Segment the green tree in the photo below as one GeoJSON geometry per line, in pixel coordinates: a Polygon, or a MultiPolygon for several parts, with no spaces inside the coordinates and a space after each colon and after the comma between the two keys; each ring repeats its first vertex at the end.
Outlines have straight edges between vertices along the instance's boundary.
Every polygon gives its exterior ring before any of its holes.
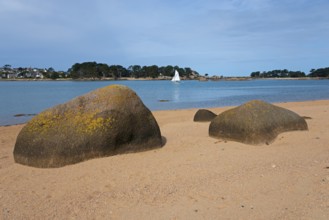
{"type": "Polygon", "coordinates": [[[110,70],[109,66],[106,64],[97,64],[96,67],[97,75],[100,77],[111,77],[110,70]]]}
{"type": "Polygon", "coordinates": [[[3,67],[4,70],[11,70],[12,66],[9,64],[5,64],[3,67]]]}
{"type": "Polygon", "coordinates": [[[305,77],[305,73],[300,71],[289,71],[286,69],[280,70],[276,69],[278,70],[265,71],[261,72],[257,71],[258,72],[253,72],[249,75],[253,78],[263,77],[264,78],[276,78],[281,77],[279,78],[292,77],[305,77]]]}
{"type": "Polygon", "coordinates": [[[191,68],[187,67],[184,68],[184,69],[186,76],[186,77],[190,78],[191,74],[192,76],[192,72],[193,72],[191,68]]]}
{"type": "Polygon", "coordinates": [[[83,63],[77,63],[72,66],[70,70],[70,76],[75,79],[80,78],[101,78],[102,76],[98,70],[97,69],[97,63],[95,62],[85,62],[83,63]]]}
{"type": "Polygon", "coordinates": [[[168,66],[164,67],[162,75],[163,74],[165,76],[170,76],[171,78],[174,74],[174,67],[170,65],[166,65],[168,66]]]}
{"type": "Polygon", "coordinates": [[[255,71],[257,72],[253,72],[249,75],[253,78],[257,78],[260,77],[260,73],[261,75],[260,71],[255,71]]]}
{"type": "Polygon", "coordinates": [[[58,79],[59,77],[59,73],[57,72],[52,72],[50,76],[51,79],[58,79]]]}
{"type": "Polygon", "coordinates": [[[145,66],[144,69],[145,73],[144,71],[145,77],[157,78],[159,76],[159,72],[158,68],[159,69],[157,65],[153,65],[151,66],[145,66]]]}
{"type": "Polygon", "coordinates": [[[327,68],[321,68],[314,70],[313,68],[311,71],[308,75],[310,77],[329,77],[329,67],[325,67],[327,68]]]}
{"type": "Polygon", "coordinates": [[[141,77],[141,73],[142,67],[139,65],[133,65],[128,68],[128,72],[130,72],[130,76],[136,78],[137,78],[141,77]]]}
{"type": "Polygon", "coordinates": [[[304,72],[298,71],[290,71],[289,73],[289,77],[294,77],[292,78],[301,77],[305,77],[306,76],[304,72]]]}
{"type": "Polygon", "coordinates": [[[123,77],[133,77],[137,78],[144,77],[150,77],[155,78],[159,77],[160,73],[164,76],[173,76],[175,68],[179,73],[180,75],[188,77],[194,73],[198,75],[198,73],[194,71],[189,67],[181,68],[177,65],[174,67],[170,65],[161,67],[156,66],[158,65],[145,66],[141,67],[140,65],[132,65],[128,67],[128,69],[120,65],[113,65],[109,66],[106,64],[98,64],[95,62],[86,62],[82,63],[77,63],[73,64],[71,68],[68,69],[68,75],[74,79],[83,78],[95,78],[112,77],[116,79],[123,77]]]}

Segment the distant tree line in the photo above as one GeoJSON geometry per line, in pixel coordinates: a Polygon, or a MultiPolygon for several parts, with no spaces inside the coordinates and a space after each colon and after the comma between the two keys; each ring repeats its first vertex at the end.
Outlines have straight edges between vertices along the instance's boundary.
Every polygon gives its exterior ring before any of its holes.
{"type": "Polygon", "coordinates": [[[188,67],[182,68],[178,66],[173,66],[169,65],[160,67],[156,65],[146,66],[132,65],[127,68],[120,65],[108,65],[103,63],[89,62],[84,62],[82,63],[76,63],[69,68],[67,72],[61,71],[57,71],[52,67],[43,69],[37,68],[21,68],[23,67],[16,68],[12,68],[11,65],[7,64],[0,68],[0,78],[9,79],[31,78],[38,79],[57,79],[61,78],[84,79],[102,79],[104,78],[119,79],[124,77],[129,78],[164,78],[173,76],[176,69],[179,72],[180,76],[188,79],[191,78],[195,78],[199,77],[199,73],[195,71],[188,67]]]}
{"type": "Polygon", "coordinates": [[[300,77],[304,77],[307,75],[303,72],[299,71],[289,71],[286,69],[282,70],[278,70],[266,71],[261,72],[259,71],[253,72],[249,75],[253,78],[277,78],[300,77]]]}
{"type": "Polygon", "coordinates": [[[265,71],[261,72],[259,71],[253,72],[249,75],[253,78],[288,78],[307,77],[329,77],[329,67],[325,68],[315,69],[310,70],[310,73],[306,75],[304,72],[298,71],[288,71],[287,69],[279,70],[265,71]]]}
{"type": "MultiPolygon", "coordinates": [[[[23,78],[37,78],[44,79],[42,78],[53,79],[65,78],[80,79],[100,79],[105,78],[118,79],[123,77],[132,78],[168,78],[173,76],[176,69],[179,72],[180,76],[187,79],[191,79],[200,78],[200,74],[189,67],[182,68],[178,66],[166,65],[168,66],[160,66],[154,65],[148,66],[132,65],[127,68],[120,65],[109,65],[101,63],[91,62],[84,62],[82,63],[75,63],[67,72],[63,71],[57,71],[52,67],[43,69],[39,68],[21,68],[23,67],[16,68],[12,68],[11,65],[7,64],[0,68],[0,78],[8,79],[23,78]]],[[[286,69],[281,70],[263,71],[264,72],[257,71],[250,74],[250,78],[285,78],[292,77],[290,78],[303,77],[312,77],[329,78],[329,67],[324,68],[311,69],[307,76],[304,72],[298,71],[290,71],[286,69]]],[[[204,75],[208,78],[208,73],[204,75]]]]}
{"type": "Polygon", "coordinates": [[[325,68],[314,69],[310,70],[310,74],[308,74],[308,76],[313,77],[329,77],[329,67],[325,68]]]}
{"type": "Polygon", "coordinates": [[[156,65],[147,66],[133,65],[129,66],[127,69],[120,65],[109,65],[101,63],[91,62],[85,62],[83,63],[77,63],[72,66],[68,71],[69,77],[74,79],[91,78],[111,78],[115,79],[124,77],[141,78],[148,78],[171,77],[174,75],[174,70],[177,70],[182,77],[190,78],[192,75],[196,76],[200,75],[197,72],[188,67],[183,68],[176,66],[171,66],[171,65],[159,67],[156,65]]]}

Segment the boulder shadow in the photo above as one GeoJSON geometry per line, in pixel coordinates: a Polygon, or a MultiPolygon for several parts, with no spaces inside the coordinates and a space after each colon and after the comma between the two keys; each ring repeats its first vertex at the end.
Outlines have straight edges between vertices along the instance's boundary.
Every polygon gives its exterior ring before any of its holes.
{"type": "Polygon", "coordinates": [[[162,142],[161,148],[165,146],[167,142],[167,138],[163,136],[161,136],[162,142]]]}

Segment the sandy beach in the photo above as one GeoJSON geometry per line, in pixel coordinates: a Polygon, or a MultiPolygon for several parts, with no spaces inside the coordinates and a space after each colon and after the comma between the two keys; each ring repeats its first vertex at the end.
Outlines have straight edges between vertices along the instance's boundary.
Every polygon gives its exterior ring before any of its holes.
{"type": "MultiPolygon", "coordinates": [[[[15,163],[12,155],[17,135],[24,125],[0,127],[0,219],[176,219],[311,219],[324,220],[329,218],[329,100],[315,101],[275,104],[293,111],[302,116],[307,116],[309,131],[300,131],[281,133],[271,145],[253,146],[231,141],[218,140],[208,136],[209,123],[197,123],[192,121],[197,109],[166,111],[157,111],[153,113],[160,127],[162,135],[166,140],[166,144],[160,149],[91,160],[61,168],[43,169],[25,166],[15,163]]],[[[209,109],[218,114],[230,107],[209,109]]]]}

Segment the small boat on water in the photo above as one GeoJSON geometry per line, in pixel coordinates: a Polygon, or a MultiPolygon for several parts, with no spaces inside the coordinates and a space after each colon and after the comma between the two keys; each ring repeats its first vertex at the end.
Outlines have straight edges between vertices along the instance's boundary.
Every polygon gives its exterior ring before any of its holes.
{"type": "Polygon", "coordinates": [[[175,74],[171,81],[174,82],[180,82],[180,78],[179,74],[177,70],[175,70],[175,74]]]}

